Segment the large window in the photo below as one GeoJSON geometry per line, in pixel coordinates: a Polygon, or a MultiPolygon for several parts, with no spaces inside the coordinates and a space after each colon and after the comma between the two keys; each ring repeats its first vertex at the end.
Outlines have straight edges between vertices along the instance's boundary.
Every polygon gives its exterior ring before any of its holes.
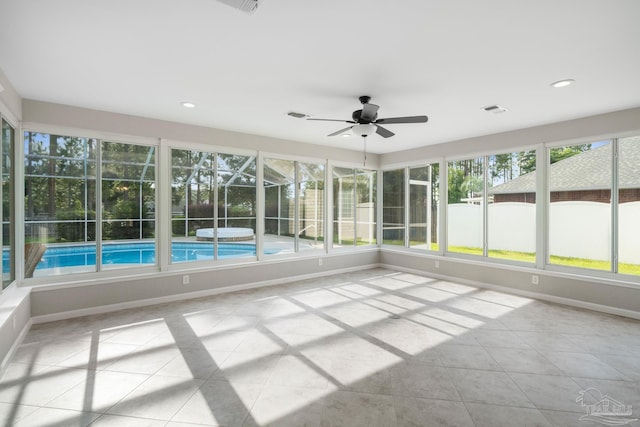
{"type": "Polygon", "coordinates": [[[548,228],[549,250],[549,263],[558,265],[610,271],[612,267],[611,263],[612,219],[611,203],[612,171],[612,141],[601,141],[594,143],[559,147],[548,149],[549,164],[548,168],[549,190],[549,223],[548,228]]]}
{"type": "Polygon", "coordinates": [[[536,152],[532,150],[491,155],[487,157],[488,172],[487,177],[487,192],[488,196],[487,217],[487,244],[489,257],[534,263],[536,259],[536,152]]]}
{"type": "Polygon", "coordinates": [[[623,274],[640,275],[640,137],[619,138],[618,157],[618,231],[618,272],[623,274]]]}
{"type": "Polygon", "coordinates": [[[448,251],[504,259],[513,261],[534,263],[536,259],[536,152],[531,150],[526,151],[503,153],[448,163],[448,193],[447,220],[448,251]]]}
{"type": "Polygon", "coordinates": [[[152,265],[156,263],[155,224],[155,147],[95,140],[97,139],[25,132],[24,141],[25,185],[25,277],[60,275],[136,266],[143,264],[152,265]],[[98,189],[101,195],[101,203],[97,203],[99,196],[98,189]],[[95,185],[101,181],[100,189],[95,185]],[[95,226],[100,220],[100,228],[95,226]]]}
{"type": "MultiPolygon", "coordinates": [[[[265,248],[279,247],[277,253],[296,252],[295,239],[296,182],[295,161],[287,160],[267,158],[264,162],[265,211],[265,248]]],[[[270,255],[270,250],[266,249],[265,253],[270,255]]]]}
{"type": "Polygon", "coordinates": [[[272,158],[264,158],[265,214],[264,253],[268,255],[324,249],[324,180],[325,170],[324,165],[272,158]]]}
{"type": "Polygon", "coordinates": [[[404,246],[405,232],[405,168],[383,172],[383,243],[387,244],[404,246]]]}
{"type": "Polygon", "coordinates": [[[448,162],[447,176],[448,182],[447,209],[447,251],[478,255],[483,255],[483,229],[484,181],[483,177],[484,171],[484,157],[448,162]]]}
{"type": "Polygon", "coordinates": [[[176,263],[214,258],[214,235],[215,187],[216,182],[215,165],[215,155],[211,153],[187,150],[172,149],[172,192],[171,201],[172,231],[171,262],[176,263]],[[189,244],[196,242],[198,229],[200,232],[200,238],[202,242],[195,245],[189,244]],[[204,236],[210,229],[211,235],[204,236]]]}
{"type": "Polygon", "coordinates": [[[385,171],[383,173],[383,243],[389,245],[406,246],[420,250],[439,251],[438,235],[439,187],[439,172],[440,168],[438,162],[425,165],[385,171]]]}
{"type": "Polygon", "coordinates": [[[94,139],[26,132],[24,138],[25,199],[24,203],[25,277],[56,275],[92,271],[96,271],[96,175],[97,141],[94,139]]]}
{"type": "Polygon", "coordinates": [[[333,176],[333,247],[364,245],[371,245],[376,244],[376,203],[377,175],[376,171],[350,168],[334,167],[332,172],[333,176]]]}
{"type": "Polygon", "coordinates": [[[300,250],[317,249],[324,249],[325,191],[325,168],[324,164],[302,163],[298,163],[298,214],[299,218],[298,231],[297,235],[299,239],[300,250]]]}
{"type": "Polygon", "coordinates": [[[1,270],[2,272],[2,287],[3,289],[11,283],[15,278],[15,252],[13,245],[15,240],[13,234],[15,194],[13,190],[14,178],[14,152],[15,130],[8,122],[2,119],[2,132],[0,152],[1,186],[0,190],[2,197],[2,226],[1,230],[2,250],[1,270]]]}
{"type": "Polygon", "coordinates": [[[157,264],[155,239],[155,147],[114,142],[102,142],[101,180],[102,186],[102,268],[107,269],[127,267],[127,264],[157,264]],[[133,241],[134,247],[123,245],[123,241],[133,241]]]}
{"type": "Polygon", "coordinates": [[[436,251],[439,250],[438,235],[439,200],[439,172],[440,168],[438,163],[433,163],[425,166],[413,167],[409,169],[409,244],[412,248],[436,251]]]}
{"type": "Polygon", "coordinates": [[[172,230],[171,263],[177,263],[218,259],[256,257],[255,246],[256,200],[256,164],[254,156],[247,156],[205,152],[180,149],[172,149],[172,230]]]}

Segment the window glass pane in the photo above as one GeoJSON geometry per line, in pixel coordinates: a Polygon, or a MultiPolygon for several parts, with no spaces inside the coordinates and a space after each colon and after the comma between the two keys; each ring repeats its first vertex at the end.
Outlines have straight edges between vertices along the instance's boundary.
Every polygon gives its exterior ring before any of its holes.
{"type": "Polygon", "coordinates": [[[112,269],[144,265],[153,265],[157,263],[155,238],[155,147],[113,142],[102,142],[102,269],[112,269]]]}
{"type": "Polygon", "coordinates": [[[355,169],[334,167],[332,172],[333,176],[333,246],[337,247],[355,245],[356,240],[355,235],[355,169]]]}
{"type": "Polygon", "coordinates": [[[175,263],[206,260],[212,260],[214,256],[213,232],[214,222],[214,216],[215,172],[214,168],[215,158],[214,154],[196,151],[172,149],[172,231],[171,262],[175,263]]]}
{"type": "Polygon", "coordinates": [[[483,195],[483,176],[484,158],[479,158],[449,162],[447,172],[448,182],[447,225],[448,251],[468,254],[483,255],[483,209],[482,205],[483,195]]]}
{"type": "Polygon", "coordinates": [[[488,157],[488,257],[499,258],[534,263],[536,250],[536,155],[535,150],[492,155],[488,157]]]}
{"type": "Polygon", "coordinates": [[[265,255],[295,252],[295,161],[265,158],[264,165],[265,207],[265,230],[264,249],[265,255]]]}
{"type": "Polygon", "coordinates": [[[232,258],[255,257],[256,186],[255,173],[255,157],[174,149],[172,153],[172,251],[171,262],[175,263],[232,258]]]}
{"type": "Polygon", "coordinates": [[[430,249],[429,245],[430,241],[430,229],[428,225],[430,208],[429,207],[431,186],[429,181],[430,177],[428,165],[421,167],[414,167],[410,169],[409,174],[410,183],[409,202],[409,243],[410,247],[421,249],[430,249]]]}
{"type": "Polygon", "coordinates": [[[332,172],[333,178],[333,247],[364,245],[376,245],[376,223],[377,175],[375,171],[360,169],[334,167],[332,172]]]}
{"type": "Polygon", "coordinates": [[[383,243],[387,244],[404,246],[405,214],[405,168],[383,172],[383,243]]]}
{"type": "Polygon", "coordinates": [[[298,163],[299,173],[299,201],[298,205],[299,219],[299,227],[298,234],[300,251],[313,249],[320,250],[324,249],[324,189],[325,169],[324,165],[320,164],[298,163]]]}
{"type": "Polygon", "coordinates": [[[624,274],[640,275],[640,136],[624,138],[619,140],[618,169],[619,176],[618,180],[619,194],[619,210],[618,214],[619,222],[618,227],[619,233],[618,272],[624,274]]]}
{"type": "Polygon", "coordinates": [[[355,204],[356,224],[356,241],[357,245],[375,245],[377,236],[376,216],[377,208],[377,173],[374,171],[359,169],[355,171],[356,175],[356,200],[355,204]]]}
{"type": "Polygon", "coordinates": [[[436,163],[425,166],[411,168],[409,172],[410,178],[410,185],[409,204],[410,208],[409,217],[410,222],[409,227],[410,238],[409,243],[410,247],[427,250],[438,250],[438,242],[437,238],[438,234],[437,224],[438,214],[438,202],[439,164],[436,163]]]}
{"type": "Polygon", "coordinates": [[[15,130],[7,122],[3,120],[2,125],[1,167],[1,173],[0,177],[1,181],[2,207],[2,259],[1,263],[2,271],[2,287],[3,289],[11,283],[15,278],[15,251],[13,245],[14,242],[12,225],[14,224],[14,194],[13,190],[14,178],[13,159],[15,135],[15,130]]]}
{"type": "Polygon", "coordinates": [[[25,277],[44,276],[96,271],[95,219],[96,215],[96,178],[95,169],[97,141],[93,139],[25,132],[24,143],[25,197],[25,277]]]}
{"type": "Polygon", "coordinates": [[[256,214],[256,162],[254,156],[247,156],[219,153],[217,157],[217,181],[218,207],[216,212],[218,220],[218,244],[216,257],[219,259],[256,257],[255,246],[256,214]]]}
{"type": "Polygon", "coordinates": [[[565,266],[604,270],[611,270],[611,190],[612,174],[611,145],[608,140],[595,143],[553,148],[549,150],[549,187],[550,191],[549,222],[548,228],[550,263],[565,266]]]}

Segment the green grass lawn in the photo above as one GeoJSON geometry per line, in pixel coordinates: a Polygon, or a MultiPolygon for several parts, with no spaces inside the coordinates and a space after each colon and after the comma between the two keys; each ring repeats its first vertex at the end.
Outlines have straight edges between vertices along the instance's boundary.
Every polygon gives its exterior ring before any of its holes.
{"type": "MultiPolygon", "coordinates": [[[[566,257],[550,255],[550,264],[589,269],[609,271],[611,267],[610,261],[593,260],[580,258],[566,257]]],[[[514,251],[494,250],[489,250],[489,257],[505,259],[524,262],[535,263],[536,253],[530,253],[514,251]]],[[[631,275],[640,275],[640,264],[631,264],[619,263],[618,267],[619,273],[631,275]]],[[[451,246],[447,249],[451,252],[479,255],[482,256],[482,248],[451,246]]]]}

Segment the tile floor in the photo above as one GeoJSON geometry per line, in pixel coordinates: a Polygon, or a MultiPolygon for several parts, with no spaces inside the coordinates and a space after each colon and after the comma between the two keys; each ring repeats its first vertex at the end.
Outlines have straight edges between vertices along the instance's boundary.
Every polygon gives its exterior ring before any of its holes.
{"type": "Polygon", "coordinates": [[[0,424],[22,426],[184,426],[195,425],[250,426],[602,426],[598,420],[586,419],[587,407],[607,396],[632,407],[632,415],[614,417],[617,422],[640,417],[640,322],[387,269],[376,269],[271,287],[33,326],[0,381],[0,424]]]}

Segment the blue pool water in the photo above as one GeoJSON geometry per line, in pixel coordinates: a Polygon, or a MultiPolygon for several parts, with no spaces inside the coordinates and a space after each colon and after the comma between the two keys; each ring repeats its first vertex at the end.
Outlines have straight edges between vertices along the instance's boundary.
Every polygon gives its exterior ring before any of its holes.
{"type": "MultiPolygon", "coordinates": [[[[69,246],[49,246],[37,267],[39,269],[96,265],[96,245],[71,245],[69,246]]],[[[102,250],[102,265],[119,264],[156,264],[156,249],[154,242],[137,242],[135,243],[124,243],[104,244],[102,250]]],[[[172,247],[172,262],[176,263],[199,260],[212,260],[214,256],[213,244],[209,242],[173,242],[172,247]]],[[[220,243],[218,247],[218,259],[237,257],[249,257],[256,256],[255,244],[220,243]]]]}

